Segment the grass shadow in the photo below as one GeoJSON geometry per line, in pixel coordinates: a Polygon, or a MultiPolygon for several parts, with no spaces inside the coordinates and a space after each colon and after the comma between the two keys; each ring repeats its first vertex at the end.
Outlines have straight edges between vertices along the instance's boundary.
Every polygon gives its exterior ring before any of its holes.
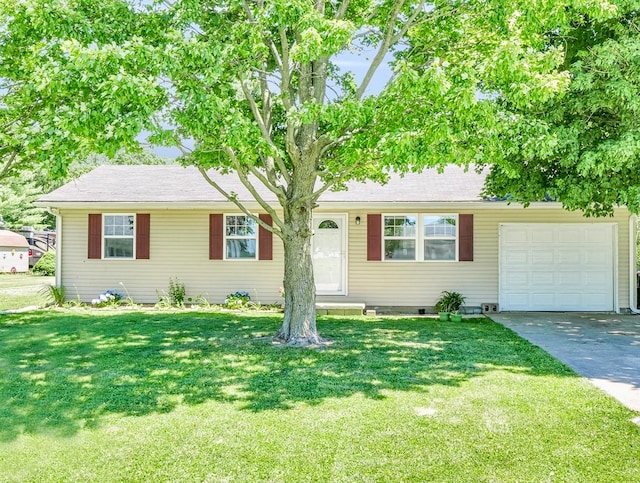
{"type": "Polygon", "coordinates": [[[286,348],[272,345],[267,337],[275,333],[281,322],[281,316],[250,313],[230,314],[199,312],[153,312],[43,311],[34,313],[5,316],[0,323],[0,440],[9,441],[24,433],[52,432],[61,436],[71,436],[82,428],[97,426],[110,415],[135,416],[172,411],[178,404],[194,405],[213,400],[235,404],[239,409],[252,411],[285,410],[299,403],[319,404],[327,398],[346,398],[358,393],[372,399],[385,398],[385,391],[427,391],[434,385],[456,385],[495,369],[535,375],[575,375],[571,370],[503,327],[490,321],[459,324],[420,319],[323,318],[318,322],[322,335],[335,340],[334,344],[322,350],[286,348]]]}

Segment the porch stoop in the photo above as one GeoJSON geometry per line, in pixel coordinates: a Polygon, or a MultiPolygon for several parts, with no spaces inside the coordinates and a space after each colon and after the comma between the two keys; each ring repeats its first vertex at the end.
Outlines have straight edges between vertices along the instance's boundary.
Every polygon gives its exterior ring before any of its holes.
{"type": "Polygon", "coordinates": [[[316,303],[316,313],[319,315],[363,315],[365,307],[365,303],[337,303],[326,302],[322,303],[316,303]]]}

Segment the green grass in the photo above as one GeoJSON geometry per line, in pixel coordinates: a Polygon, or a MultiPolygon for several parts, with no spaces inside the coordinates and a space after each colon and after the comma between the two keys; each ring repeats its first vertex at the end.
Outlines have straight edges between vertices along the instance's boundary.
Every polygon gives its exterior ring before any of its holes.
{"type": "Polygon", "coordinates": [[[42,290],[45,285],[53,284],[54,280],[53,277],[44,277],[25,273],[23,274],[0,274],[0,311],[18,309],[30,306],[44,306],[47,302],[47,298],[43,295],[42,290]]]}
{"type": "Polygon", "coordinates": [[[319,323],[322,335],[336,341],[326,349],[292,349],[272,345],[267,336],[274,333],[281,321],[275,314],[84,310],[52,310],[26,314],[4,315],[0,323],[0,481],[455,481],[486,482],[540,481],[621,482],[640,481],[640,429],[629,420],[635,415],[554,359],[502,327],[487,320],[457,324],[421,319],[322,318],[319,323]]]}

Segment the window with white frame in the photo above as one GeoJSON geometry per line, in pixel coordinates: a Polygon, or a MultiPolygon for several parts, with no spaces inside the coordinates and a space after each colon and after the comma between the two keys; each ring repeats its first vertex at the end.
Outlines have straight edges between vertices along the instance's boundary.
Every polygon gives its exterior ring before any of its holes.
{"type": "Polygon", "coordinates": [[[226,259],[257,259],[257,237],[258,229],[256,221],[245,215],[227,215],[225,218],[225,239],[226,259]]]}
{"type": "Polygon", "coordinates": [[[389,215],[384,217],[384,225],[383,229],[384,237],[384,260],[416,260],[416,251],[417,217],[412,215],[389,215]]]}
{"type": "Polygon", "coordinates": [[[103,217],[103,258],[113,258],[130,259],[134,258],[134,239],[135,215],[131,214],[105,214],[103,217]]]}
{"type": "Polygon", "coordinates": [[[423,218],[423,232],[424,236],[423,243],[423,255],[425,261],[455,261],[457,258],[457,215],[425,215],[423,218]]]}
{"type": "Polygon", "coordinates": [[[408,260],[419,261],[457,261],[457,215],[437,214],[411,215],[397,215],[384,215],[383,225],[383,240],[384,260],[390,261],[397,260],[404,261],[408,260]]]}

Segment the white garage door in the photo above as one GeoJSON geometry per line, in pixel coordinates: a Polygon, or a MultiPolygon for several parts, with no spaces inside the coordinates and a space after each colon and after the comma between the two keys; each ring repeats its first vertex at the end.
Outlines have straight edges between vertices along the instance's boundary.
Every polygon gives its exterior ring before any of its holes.
{"type": "Polygon", "coordinates": [[[500,310],[514,311],[614,311],[614,298],[615,224],[594,224],[510,223],[500,225],[500,281],[499,298],[500,310]]]}

